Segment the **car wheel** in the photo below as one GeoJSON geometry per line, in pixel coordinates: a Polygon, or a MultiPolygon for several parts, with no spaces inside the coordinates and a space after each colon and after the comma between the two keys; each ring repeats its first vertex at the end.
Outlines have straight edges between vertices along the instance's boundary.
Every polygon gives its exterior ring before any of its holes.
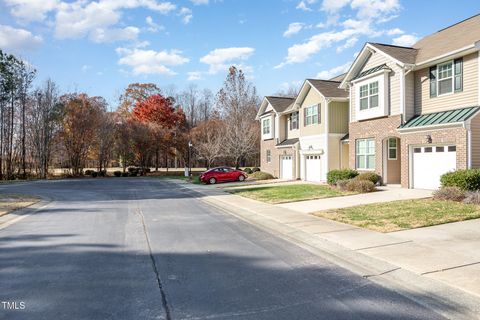
{"type": "Polygon", "coordinates": [[[238,181],[243,182],[245,180],[245,176],[241,175],[238,177],[238,181]]]}
{"type": "Polygon", "coordinates": [[[209,184],[215,184],[216,183],[216,179],[212,177],[212,178],[209,179],[209,184]]]}

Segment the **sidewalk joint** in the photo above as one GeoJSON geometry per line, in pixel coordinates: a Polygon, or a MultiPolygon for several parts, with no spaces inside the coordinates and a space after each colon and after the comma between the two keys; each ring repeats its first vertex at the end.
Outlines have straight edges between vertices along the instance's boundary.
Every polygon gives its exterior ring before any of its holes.
{"type": "Polygon", "coordinates": [[[474,265],[476,265],[480,264],[480,262],[472,262],[474,263],[470,263],[462,265],[452,267],[436,270],[425,272],[420,274],[423,275],[424,275],[436,273],[447,271],[455,269],[457,269],[474,265]]]}
{"type": "Polygon", "coordinates": [[[381,276],[387,274],[401,269],[402,268],[398,267],[390,270],[388,270],[379,274],[367,275],[363,275],[362,277],[367,279],[369,278],[381,276]]]}
{"type": "Polygon", "coordinates": [[[380,245],[375,246],[367,247],[356,249],[354,250],[357,251],[364,250],[377,248],[391,246],[402,244],[413,242],[412,240],[409,240],[405,241],[393,243],[386,244],[380,245]]]}

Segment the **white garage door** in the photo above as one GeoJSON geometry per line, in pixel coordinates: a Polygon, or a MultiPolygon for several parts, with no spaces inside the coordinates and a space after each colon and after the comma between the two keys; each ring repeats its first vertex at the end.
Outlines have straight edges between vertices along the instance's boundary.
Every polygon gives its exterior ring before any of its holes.
{"type": "Polygon", "coordinates": [[[413,187],[420,189],[436,189],[440,187],[440,178],[442,174],[456,169],[456,146],[425,146],[421,147],[413,147],[413,163],[412,167],[413,171],[413,187]]]}
{"type": "Polygon", "coordinates": [[[306,175],[305,173],[306,179],[304,180],[315,182],[320,182],[321,180],[321,163],[320,156],[318,155],[309,155],[311,156],[306,156],[306,175]]]}
{"type": "Polygon", "coordinates": [[[293,178],[293,163],[292,156],[282,156],[281,161],[281,178],[287,180],[292,180],[293,178]]]}

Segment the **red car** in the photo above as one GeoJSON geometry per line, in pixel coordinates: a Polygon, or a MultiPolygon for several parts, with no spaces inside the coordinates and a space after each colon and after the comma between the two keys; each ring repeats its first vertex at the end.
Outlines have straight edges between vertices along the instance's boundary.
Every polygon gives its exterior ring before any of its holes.
{"type": "Polygon", "coordinates": [[[245,172],[228,167],[216,167],[218,168],[213,168],[201,174],[199,178],[201,182],[205,183],[214,184],[218,182],[244,181],[247,177],[247,174],[245,172]]]}

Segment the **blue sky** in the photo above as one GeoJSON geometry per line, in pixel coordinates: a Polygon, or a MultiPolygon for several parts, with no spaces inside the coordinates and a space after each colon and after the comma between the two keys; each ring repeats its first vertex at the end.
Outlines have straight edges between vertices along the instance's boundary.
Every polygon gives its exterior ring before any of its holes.
{"type": "Polygon", "coordinates": [[[103,96],[115,107],[116,98],[130,82],[154,82],[162,88],[173,84],[179,91],[192,84],[217,92],[224,79],[227,66],[234,64],[245,70],[249,78],[256,86],[260,95],[272,94],[291,85],[297,85],[305,78],[327,78],[343,72],[366,41],[403,45],[409,46],[419,38],[480,12],[480,1],[464,0],[431,0],[207,0],[165,1],[161,0],[0,0],[0,48],[26,59],[38,69],[38,82],[49,77],[56,81],[63,91],[80,91],[103,96]]]}

